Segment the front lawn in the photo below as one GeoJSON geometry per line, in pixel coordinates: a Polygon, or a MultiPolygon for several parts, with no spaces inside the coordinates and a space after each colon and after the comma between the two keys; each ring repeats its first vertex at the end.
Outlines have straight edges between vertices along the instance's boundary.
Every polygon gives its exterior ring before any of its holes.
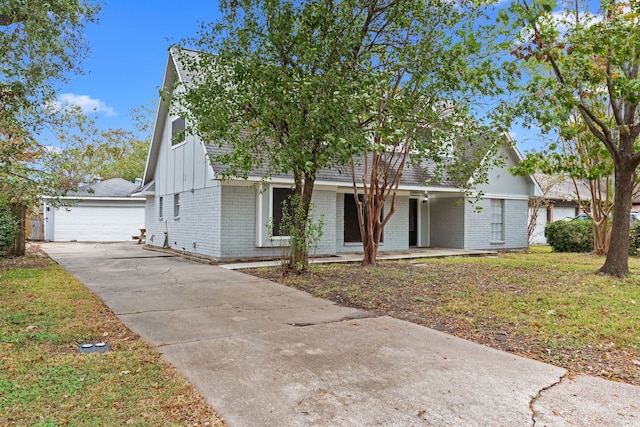
{"type": "Polygon", "coordinates": [[[194,389],[148,345],[124,326],[102,302],[70,274],[47,258],[38,255],[0,261],[0,389],[0,425],[35,426],[77,425],[140,425],[221,426],[225,425],[194,389]],[[105,353],[79,354],[78,343],[106,341],[113,351],[105,353]]]}
{"type": "MultiPolygon", "coordinates": [[[[589,374],[640,386],[640,276],[632,276],[622,281],[592,274],[602,264],[603,258],[585,254],[569,254],[553,253],[547,248],[534,248],[527,253],[512,253],[489,257],[474,257],[381,262],[378,267],[363,267],[357,264],[314,264],[309,275],[282,277],[278,269],[253,269],[246,272],[304,290],[316,296],[330,299],[340,304],[364,309],[417,323],[492,347],[564,367],[574,374],[589,374]]],[[[631,258],[629,268],[640,275],[640,258],[631,258]]]]}

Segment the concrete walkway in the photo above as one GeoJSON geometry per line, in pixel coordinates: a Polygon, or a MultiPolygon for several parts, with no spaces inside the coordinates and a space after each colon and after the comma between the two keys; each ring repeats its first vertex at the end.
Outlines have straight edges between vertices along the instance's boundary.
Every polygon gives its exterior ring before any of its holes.
{"type": "Polygon", "coordinates": [[[196,263],[162,253],[144,250],[135,244],[108,244],[48,243],[41,246],[54,259],[103,299],[127,326],[151,344],[195,386],[230,426],[576,426],[640,426],[640,388],[591,377],[566,378],[564,369],[504,353],[410,323],[339,306],[297,290],[217,266],[196,263]]]}

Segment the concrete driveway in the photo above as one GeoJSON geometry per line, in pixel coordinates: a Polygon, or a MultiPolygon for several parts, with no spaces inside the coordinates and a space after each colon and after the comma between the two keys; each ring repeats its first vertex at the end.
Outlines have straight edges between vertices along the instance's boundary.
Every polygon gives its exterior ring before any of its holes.
{"type": "Polygon", "coordinates": [[[640,426],[640,388],[591,377],[566,378],[564,369],[501,352],[407,322],[339,306],[297,290],[220,267],[196,263],[162,253],[147,251],[135,244],[46,243],[42,249],[100,297],[128,327],[152,345],[196,387],[230,426],[563,426],[640,426]]]}

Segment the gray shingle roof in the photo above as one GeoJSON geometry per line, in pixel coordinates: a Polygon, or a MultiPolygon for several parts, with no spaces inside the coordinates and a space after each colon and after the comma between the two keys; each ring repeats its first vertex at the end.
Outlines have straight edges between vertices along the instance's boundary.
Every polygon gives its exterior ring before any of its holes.
{"type": "MultiPolygon", "coordinates": [[[[577,199],[576,188],[572,179],[568,176],[556,175],[551,176],[542,174],[536,174],[535,176],[544,191],[546,191],[545,197],[548,199],[555,200],[572,201],[577,199]]],[[[576,179],[580,198],[584,200],[591,200],[591,195],[590,190],[586,182],[580,179],[576,179]]]]}
{"type": "Polygon", "coordinates": [[[71,191],[67,193],[67,197],[102,197],[106,198],[125,197],[131,197],[131,194],[136,192],[140,189],[140,185],[130,182],[120,178],[113,178],[111,179],[97,182],[79,187],[76,191],[71,191]]]}
{"type": "MultiPolygon", "coordinates": [[[[427,165],[421,166],[407,165],[404,170],[401,180],[401,185],[410,186],[427,186],[427,181],[435,177],[434,170],[434,165],[427,165]]],[[[340,183],[344,183],[348,185],[352,185],[352,178],[350,166],[345,165],[335,168],[321,170],[316,177],[316,181],[323,181],[340,183]]],[[[215,156],[231,152],[231,148],[229,145],[205,144],[206,150],[212,162],[213,171],[217,173],[223,172],[227,169],[226,165],[216,160],[215,156]]],[[[355,165],[355,175],[359,185],[364,172],[364,162],[355,165]]],[[[268,176],[268,171],[266,167],[263,167],[254,169],[249,176],[259,177],[268,176]]],[[[457,188],[451,183],[430,183],[429,185],[433,187],[452,188],[457,188]]],[[[271,178],[292,179],[292,174],[272,174],[271,178]]]]}
{"type": "Polygon", "coordinates": [[[188,84],[192,82],[193,78],[193,72],[191,72],[185,68],[185,64],[194,63],[198,58],[201,54],[200,52],[185,48],[170,47],[170,53],[174,59],[175,68],[178,75],[180,79],[183,83],[188,84]],[[180,60],[182,56],[186,57],[186,61],[180,60]]]}

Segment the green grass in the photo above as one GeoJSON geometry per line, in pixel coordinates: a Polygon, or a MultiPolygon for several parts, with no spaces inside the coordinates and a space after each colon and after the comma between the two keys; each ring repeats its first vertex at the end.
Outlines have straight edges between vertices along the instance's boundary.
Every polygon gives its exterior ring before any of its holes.
{"type": "Polygon", "coordinates": [[[0,425],[39,426],[73,425],[84,426],[120,425],[224,425],[197,392],[147,345],[121,323],[99,299],[59,266],[50,263],[34,268],[0,267],[0,411],[0,425]],[[78,343],[107,341],[113,351],[104,353],[79,354],[78,343]]]}
{"type": "Polygon", "coordinates": [[[375,268],[349,264],[313,265],[308,275],[280,277],[275,270],[254,270],[250,272],[308,291],[317,296],[331,299],[341,304],[362,308],[419,323],[487,345],[565,367],[572,372],[590,374],[640,385],[640,258],[630,258],[630,268],[635,274],[623,280],[593,274],[603,264],[604,258],[585,254],[552,253],[548,247],[536,247],[525,253],[513,253],[490,257],[472,257],[383,262],[375,268]]]}

